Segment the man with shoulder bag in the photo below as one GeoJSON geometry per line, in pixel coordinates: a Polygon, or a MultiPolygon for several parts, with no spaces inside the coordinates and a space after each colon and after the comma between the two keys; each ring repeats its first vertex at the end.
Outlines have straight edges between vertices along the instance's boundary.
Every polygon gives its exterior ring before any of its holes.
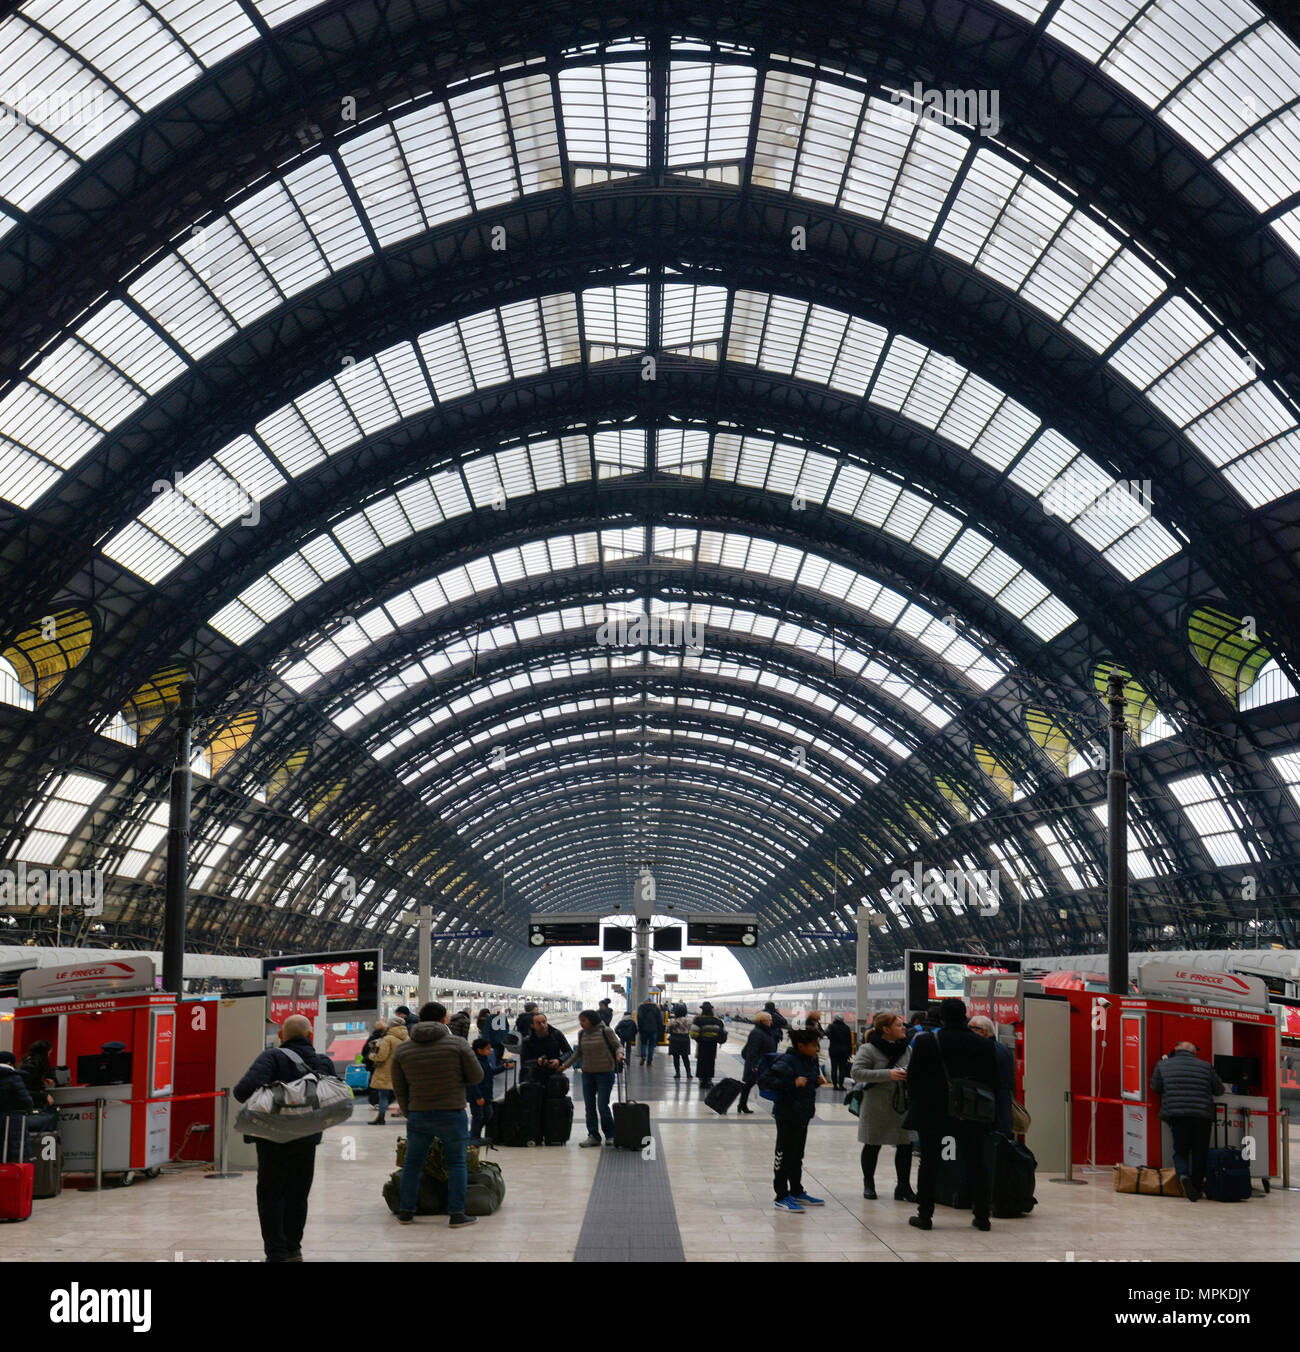
{"type": "Polygon", "coordinates": [[[907,1076],[909,1104],[903,1125],[917,1132],[920,1158],[917,1188],[918,1213],[908,1224],[923,1230],[931,1230],[938,1176],[945,1153],[963,1167],[970,1186],[974,1228],[989,1231],[990,1191],[987,1150],[988,1133],[995,1124],[998,1069],[992,1043],[969,1029],[964,1001],[946,998],[940,1005],[940,1028],[913,1038],[907,1076]]]}
{"type": "MultiPolygon", "coordinates": [[[[323,1136],[320,1131],[290,1139],[274,1139],[246,1135],[245,1140],[254,1142],[257,1154],[257,1208],[267,1262],[302,1262],[301,1244],[308,1212],[308,1197],[313,1183],[316,1148],[323,1136]]],[[[290,1085],[310,1074],[336,1079],[334,1063],[313,1048],[311,1021],[301,1015],[292,1015],[279,1030],[280,1047],[264,1049],[232,1091],[233,1098],[242,1105],[259,1090],[271,1086],[290,1085]]]]}

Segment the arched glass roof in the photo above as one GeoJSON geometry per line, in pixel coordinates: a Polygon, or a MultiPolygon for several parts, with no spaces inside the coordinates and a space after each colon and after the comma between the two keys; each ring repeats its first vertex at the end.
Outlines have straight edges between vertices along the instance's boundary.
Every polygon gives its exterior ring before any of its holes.
{"type": "Polygon", "coordinates": [[[1023,954],[1088,951],[1104,906],[1104,675],[1119,666],[1130,690],[1134,938],[1225,947],[1245,921],[1242,869],[1281,939],[1296,940],[1300,631],[1300,53],[1291,21],[1240,0],[971,0],[950,32],[921,10],[850,4],[777,34],[758,0],[587,13],[547,0],[503,20],[496,5],[216,4],[26,0],[0,21],[0,312],[1,649],[35,654],[0,690],[0,798],[13,858],[107,868],[103,941],[154,947],[160,925],[169,749],[181,674],[195,673],[200,710],[193,836],[194,942],[219,952],[385,945],[400,962],[412,939],[396,918],[427,901],[448,926],[492,930],[458,957],[466,974],[515,985],[529,961],[523,922],[535,910],[608,912],[648,862],[665,901],[757,911],[762,943],[742,960],[765,981],[831,975],[845,952],[800,932],[840,923],[865,899],[885,920],[872,949],[890,963],[907,943],[1023,954]],[[1002,876],[1003,913],[989,917],[889,880],[912,867],[1002,876]],[[1205,615],[1238,664],[1205,658],[1205,615]],[[76,671],[39,655],[66,653],[75,616],[76,671]]]}

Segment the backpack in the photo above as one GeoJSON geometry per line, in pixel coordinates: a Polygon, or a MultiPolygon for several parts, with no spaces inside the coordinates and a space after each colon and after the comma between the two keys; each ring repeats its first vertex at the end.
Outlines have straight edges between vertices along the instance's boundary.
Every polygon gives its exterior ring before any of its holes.
{"type": "Polygon", "coordinates": [[[250,1136],[282,1143],[312,1135],[349,1120],[352,1114],[352,1090],[338,1076],[310,1070],[298,1054],[283,1046],[277,1049],[288,1057],[302,1072],[300,1077],[291,1081],[275,1081],[254,1091],[239,1111],[235,1124],[237,1129],[250,1136]]]}
{"type": "Polygon", "coordinates": [[[763,1087],[762,1083],[764,1075],[774,1062],[780,1057],[781,1053],[777,1052],[770,1052],[759,1055],[754,1061],[756,1076],[759,1086],[759,1096],[773,1102],[778,1100],[779,1096],[777,1092],[763,1087]]]}

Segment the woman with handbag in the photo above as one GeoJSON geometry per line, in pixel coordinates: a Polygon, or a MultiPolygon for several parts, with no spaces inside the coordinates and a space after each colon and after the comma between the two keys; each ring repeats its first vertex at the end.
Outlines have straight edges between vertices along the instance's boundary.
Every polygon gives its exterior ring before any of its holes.
{"type": "Polygon", "coordinates": [[[857,1136],[862,1145],[863,1197],[874,1201],[877,1197],[874,1182],[875,1170],[881,1147],[888,1144],[895,1147],[896,1186],[894,1200],[911,1202],[917,1200],[909,1182],[915,1135],[902,1126],[902,1118],[907,1106],[906,1095],[907,1066],[911,1055],[906,1024],[898,1013],[880,1012],[874,1016],[872,1029],[863,1042],[851,1064],[851,1079],[862,1087],[857,1136]]]}

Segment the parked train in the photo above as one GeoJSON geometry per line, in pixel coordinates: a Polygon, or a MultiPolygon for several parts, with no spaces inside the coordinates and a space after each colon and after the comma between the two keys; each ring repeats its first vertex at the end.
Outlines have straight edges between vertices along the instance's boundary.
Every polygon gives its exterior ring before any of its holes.
{"type": "MultiPolygon", "coordinates": [[[[839,977],[715,995],[710,998],[717,1014],[747,1022],[771,1000],[790,1021],[801,1021],[810,1011],[820,1012],[824,1023],[841,1013],[849,1024],[857,1020],[857,985],[853,977],[839,977]]],[[[1191,968],[1257,976],[1266,981],[1274,995],[1300,1000],[1300,950],[1248,949],[1132,953],[1129,962],[1131,989],[1135,991],[1138,968],[1151,961],[1172,962],[1191,968]]],[[[1108,987],[1106,954],[1092,954],[1023,959],[1022,976],[1041,981],[1045,989],[1084,989],[1105,991],[1108,987]]],[[[882,1010],[908,1014],[902,969],[870,975],[868,1016],[882,1010]]]]}

